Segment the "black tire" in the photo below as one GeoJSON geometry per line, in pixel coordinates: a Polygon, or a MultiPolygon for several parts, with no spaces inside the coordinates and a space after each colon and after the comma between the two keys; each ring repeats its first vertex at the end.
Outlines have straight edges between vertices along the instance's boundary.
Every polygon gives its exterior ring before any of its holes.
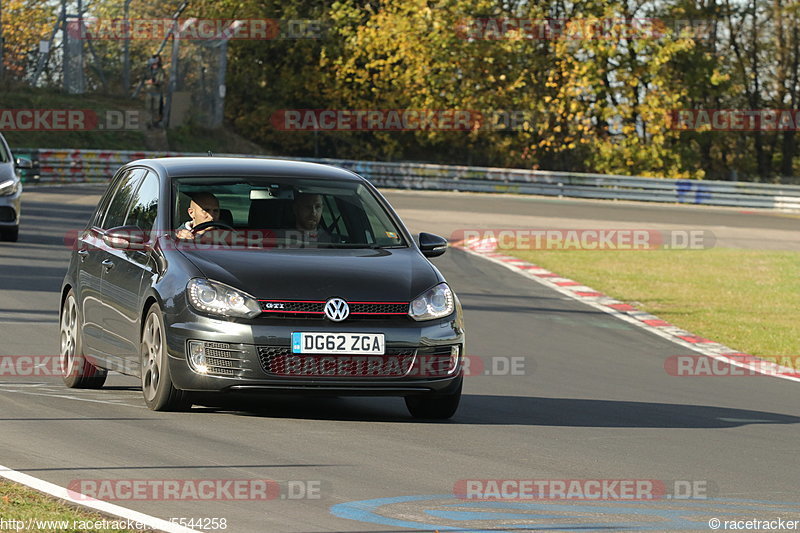
{"type": "Polygon", "coordinates": [[[0,238],[4,241],[11,242],[17,242],[19,237],[19,226],[9,229],[2,230],[0,234],[0,238]]]}
{"type": "Polygon", "coordinates": [[[60,334],[60,357],[62,378],[66,386],[70,388],[78,388],[97,389],[102,387],[105,382],[107,375],[106,370],[98,368],[85,359],[82,350],[82,332],[80,310],[72,290],[70,290],[64,300],[60,314],[59,330],[60,334]]]}
{"type": "Polygon", "coordinates": [[[405,402],[408,409],[413,418],[442,420],[451,418],[457,410],[460,402],[462,390],[463,382],[460,382],[456,391],[448,394],[434,394],[415,396],[409,396],[405,397],[405,402]]]}
{"type": "Polygon", "coordinates": [[[172,382],[169,369],[164,323],[162,313],[158,304],[153,304],[147,313],[142,331],[140,346],[141,378],[143,395],[148,408],[154,411],[169,411],[184,410],[191,407],[191,401],[188,393],[175,388],[172,382]]]}

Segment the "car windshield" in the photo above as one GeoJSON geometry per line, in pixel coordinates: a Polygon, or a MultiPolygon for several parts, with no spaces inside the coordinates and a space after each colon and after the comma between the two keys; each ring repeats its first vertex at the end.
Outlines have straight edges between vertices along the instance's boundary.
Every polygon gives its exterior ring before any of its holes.
{"type": "Polygon", "coordinates": [[[367,186],[357,181],[303,178],[259,177],[188,177],[174,179],[173,226],[180,238],[182,229],[192,230],[196,225],[204,238],[233,230],[234,237],[245,235],[244,241],[259,247],[263,246],[259,239],[268,240],[277,248],[309,247],[330,248],[379,248],[407,246],[403,235],[390,215],[367,186]],[[213,222],[219,223],[199,227],[204,223],[213,222]]]}

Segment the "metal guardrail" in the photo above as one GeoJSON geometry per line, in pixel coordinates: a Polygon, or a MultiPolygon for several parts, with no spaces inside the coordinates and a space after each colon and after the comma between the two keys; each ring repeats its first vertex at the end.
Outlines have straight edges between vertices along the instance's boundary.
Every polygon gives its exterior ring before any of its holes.
{"type": "MultiPolygon", "coordinates": [[[[293,159],[330,164],[351,170],[363,176],[379,186],[396,188],[526,194],[582,198],[626,200],[762,208],[800,212],[800,186],[720,181],[683,180],[565,172],[409,163],[398,163],[336,159],[292,158],[272,157],[279,159],[293,159]]],[[[16,149],[15,153],[28,156],[34,162],[35,178],[26,180],[44,183],[103,182],[108,180],[121,165],[137,159],[172,156],[206,156],[206,154],[166,152],[36,149],[16,149]]]]}

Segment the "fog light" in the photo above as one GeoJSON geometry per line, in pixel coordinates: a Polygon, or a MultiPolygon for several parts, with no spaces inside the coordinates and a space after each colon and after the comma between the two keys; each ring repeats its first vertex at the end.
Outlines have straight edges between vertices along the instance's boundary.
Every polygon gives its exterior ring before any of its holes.
{"type": "Polygon", "coordinates": [[[448,375],[454,373],[459,367],[460,345],[452,345],[451,348],[450,359],[450,363],[448,371],[448,375]]]}
{"type": "Polygon", "coordinates": [[[195,371],[199,373],[206,374],[208,371],[208,367],[206,363],[205,347],[203,342],[195,341],[189,341],[189,360],[190,364],[195,371]]]}

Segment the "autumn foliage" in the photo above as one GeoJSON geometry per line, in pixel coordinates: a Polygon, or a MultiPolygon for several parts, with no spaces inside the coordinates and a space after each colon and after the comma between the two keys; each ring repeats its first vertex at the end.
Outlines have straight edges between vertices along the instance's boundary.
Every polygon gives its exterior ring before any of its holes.
{"type": "MultiPolygon", "coordinates": [[[[710,128],[677,129],[672,118],[681,109],[798,109],[800,96],[800,4],[778,0],[665,1],[601,0],[530,2],[486,0],[338,0],[329,2],[258,0],[199,0],[191,2],[183,17],[195,17],[315,21],[322,30],[310,38],[241,39],[228,43],[225,121],[238,132],[279,154],[381,160],[408,160],[666,177],[793,181],[797,162],[795,130],[714,131],[710,128]],[[323,110],[336,110],[338,118],[377,109],[386,117],[393,112],[470,112],[468,128],[317,128],[307,124],[296,131],[276,124],[276,117],[320,117],[323,110]]],[[[5,0],[2,12],[6,73],[22,78],[34,65],[39,40],[46,37],[58,12],[57,6],[31,0],[5,0]]],[[[94,42],[107,80],[120,79],[122,42],[94,42]]],[[[149,0],[131,2],[131,17],[169,17],[176,6],[149,0]]],[[[120,17],[121,0],[94,0],[86,16],[120,17]]],[[[134,65],[142,65],[158,42],[130,42],[134,65]]],[[[121,87],[101,83],[97,74],[88,73],[96,90],[121,91],[121,87]]]]}

